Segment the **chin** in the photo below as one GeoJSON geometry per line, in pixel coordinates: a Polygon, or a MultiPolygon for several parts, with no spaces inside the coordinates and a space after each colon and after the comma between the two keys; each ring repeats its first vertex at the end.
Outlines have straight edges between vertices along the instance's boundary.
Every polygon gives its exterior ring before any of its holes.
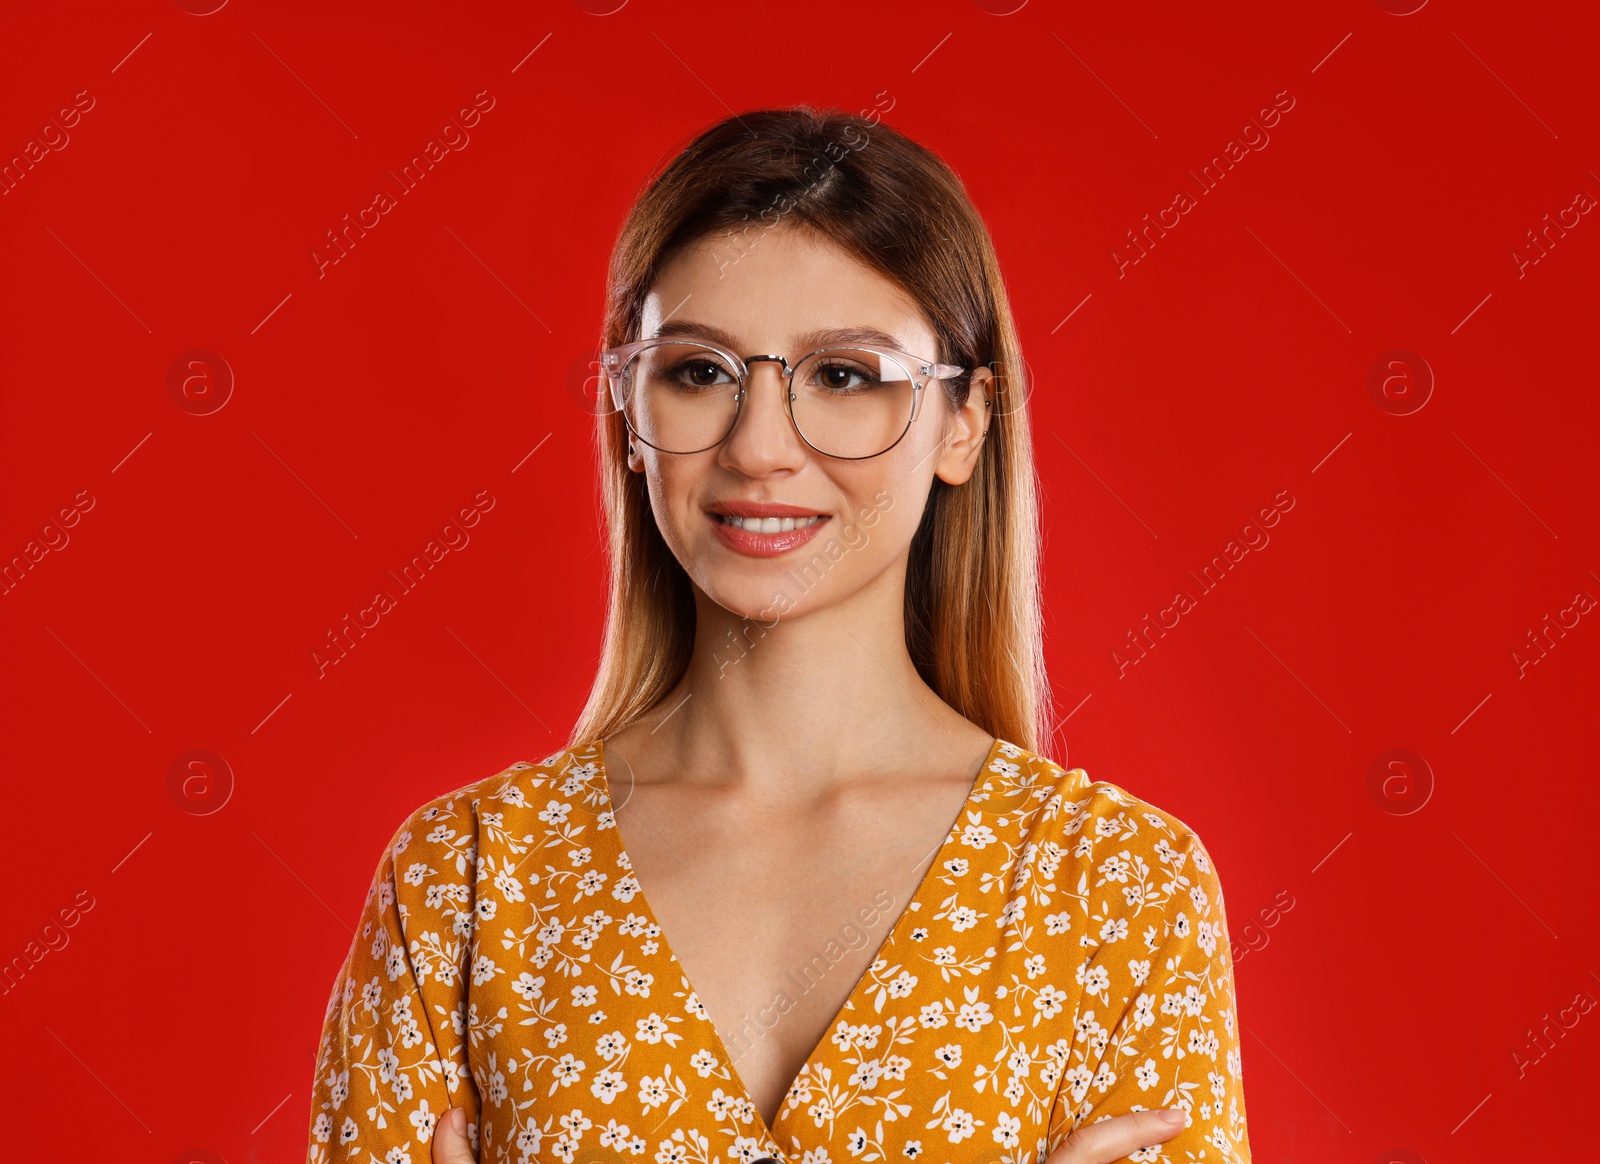
{"type": "Polygon", "coordinates": [[[745,580],[729,585],[718,586],[712,578],[702,588],[710,599],[723,609],[739,617],[775,626],[778,620],[794,613],[797,604],[781,576],[781,571],[774,571],[771,579],[764,582],[745,580]]]}

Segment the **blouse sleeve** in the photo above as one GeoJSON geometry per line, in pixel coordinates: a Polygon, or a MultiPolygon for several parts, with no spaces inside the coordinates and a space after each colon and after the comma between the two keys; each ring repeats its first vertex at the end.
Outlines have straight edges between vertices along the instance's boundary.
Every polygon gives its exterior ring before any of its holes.
{"type": "Polygon", "coordinates": [[[427,1164],[431,1156],[431,1138],[436,1121],[453,1105],[467,1108],[472,1146],[477,1147],[478,1101],[466,1058],[467,1005],[463,975],[465,949],[471,935],[470,830],[464,842],[447,823],[433,824],[441,809],[434,804],[414,812],[396,832],[377,867],[348,954],[332,987],[323,1024],[312,1097],[307,1164],[427,1164]]]}
{"type": "Polygon", "coordinates": [[[1084,825],[1074,851],[1085,859],[1079,884],[1082,958],[1076,972],[1083,991],[1067,1068],[1059,1082],[1058,1109],[1067,1115],[1064,1131],[1132,1111],[1176,1107],[1187,1113],[1187,1125],[1175,1138],[1131,1153],[1129,1161],[1181,1164],[1200,1160],[1249,1164],[1251,1157],[1245,1118],[1239,1028],[1225,910],[1219,877],[1199,838],[1180,821],[1139,802],[1118,804],[1115,799],[1103,810],[1078,814],[1084,825]]]}

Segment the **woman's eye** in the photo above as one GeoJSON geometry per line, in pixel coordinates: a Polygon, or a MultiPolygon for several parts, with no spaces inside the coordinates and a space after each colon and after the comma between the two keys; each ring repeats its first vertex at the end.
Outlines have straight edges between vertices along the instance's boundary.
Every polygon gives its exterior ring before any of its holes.
{"type": "Polygon", "coordinates": [[[838,391],[867,386],[870,381],[868,376],[861,370],[848,365],[835,364],[822,366],[817,372],[817,382],[823,388],[834,391],[838,391]]]}
{"type": "Polygon", "coordinates": [[[706,387],[715,383],[722,370],[717,364],[707,361],[699,361],[683,365],[680,369],[680,374],[688,384],[698,387],[706,387]]]}

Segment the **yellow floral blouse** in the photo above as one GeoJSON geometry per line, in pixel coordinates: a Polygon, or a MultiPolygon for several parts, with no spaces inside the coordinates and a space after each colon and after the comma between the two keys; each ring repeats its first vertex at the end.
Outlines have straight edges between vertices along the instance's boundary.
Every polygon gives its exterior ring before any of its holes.
{"type": "Polygon", "coordinates": [[[451,1106],[465,1106],[479,1162],[824,1163],[908,1160],[956,1164],[1043,1161],[1075,1126],[1138,1109],[1180,1106],[1190,1119],[1176,1139],[1132,1154],[1132,1161],[1250,1161],[1231,961],[1221,884],[1201,841],[1183,822],[1122,790],[997,738],[962,809],[921,883],[766,1127],[642,893],[618,839],[599,741],[511,768],[423,804],[401,824],[378,865],[353,944],[331,992],[322,1032],[310,1116],[308,1164],[428,1164],[435,1121],[451,1106]]]}

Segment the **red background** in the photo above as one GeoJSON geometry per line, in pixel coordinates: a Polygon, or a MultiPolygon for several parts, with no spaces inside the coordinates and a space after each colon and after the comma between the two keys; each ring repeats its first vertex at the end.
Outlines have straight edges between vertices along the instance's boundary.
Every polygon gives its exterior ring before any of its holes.
{"type": "Polygon", "coordinates": [[[5,278],[0,556],[20,555],[82,490],[92,507],[0,597],[7,818],[0,961],[20,957],[79,893],[95,903],[0,1002],[9,1160],[300,1160],[319,1022],[382,845],[424,799],[555,750],[582,703],[596,663],[604,591],[588,417],[572,378],[597,335],[605,262],[622,216],[646,174],[690,135],[731,111],[798,102],[871,109],[951,162],[991,226],[1020,324],[1045,501],[1048,653],[1065,727],[1048,752],[1175,812],[1204,838],[1222,873],[1236,950],[1250,1136],[1259,1161],[1503,1161],[1580,1151],[1572,1117],[1593,1093],[1600,1013],[1578,1014],[1540,1058],[1528,1031],[1600,987],[1593,829],[1600,610],[1581,615],[1536,664],[1518,667],[1529,631],[1600,587],[1596,515],[1594,294],[1600,215],[1585,214],[1520,273],[1514,250],[1582,192],[1600,198],[1592,28],[1568,5],[1430,4],[1401,17],[1372,4],[1142,6],[992,2],[750,4],[234,3],[201,17],[170,3],[7,5],[0,156],[18,154],[78,92],[94,98],[69,136],[0,197],[5,278]],[[311,251],[480,91],[495,99],[470,136],[321,278],[311,251]],[[483,490],[494,505],[420,585],[321,678],[311,652],[483,490]],[[197,416],[174,403],[168,371],[192,348],[220,356],[237,382],[224,408],[197,416]],[[1295,503],[1210,594],[1187,576],[1221,553],[1282,489],[1295,503]],[[196,747],[222,756],[234,781],[226,802],[169,794],[169,766],[196,747]],[[1280,93],[1294,104],[1216,188],[1200,196],[1196,174],[1280,93]],[[1199,201],[1120,276],[1112,251],[1183,188],[1199,201]],[[1182,588],[1196,605],[1122,674],[1111,652],[1182,588]],[[1368,370],[1395,348],[1436,379],[1423,408],[1415,377],[1373,397],[1368,370]],[[1369,766],[1395,747],[1420,755],[1432,774],[1369,793],[1369,766]]]}

